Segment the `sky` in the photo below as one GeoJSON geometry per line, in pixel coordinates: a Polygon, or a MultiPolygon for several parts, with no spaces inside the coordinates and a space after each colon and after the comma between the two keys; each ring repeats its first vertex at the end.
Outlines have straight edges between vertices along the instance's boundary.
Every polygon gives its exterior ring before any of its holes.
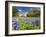
{"type": "Polygon", "coordinates": [[[19,16],[23,16],[21,15],[26,16],[28,12],[29,11],[36,9],[37,10],[38,9],[39,10],[41,8],[37,7],[16,7],[16,9],[20,12],[19,16]]]}

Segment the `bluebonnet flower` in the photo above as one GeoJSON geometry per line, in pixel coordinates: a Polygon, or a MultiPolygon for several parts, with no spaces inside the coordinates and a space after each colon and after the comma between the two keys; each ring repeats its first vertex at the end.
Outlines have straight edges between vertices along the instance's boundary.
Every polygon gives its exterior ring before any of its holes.
{"type": "Polygon", "coordinates": [[[15,30],[19,30],[20,24],[19,22],[15,21],[14,20],[13,26],[15,30]]]}
{"type": "Polygon", "coordinates": [[[40,21],[38,20],[34,21],[33,20],[32,24],[38,26],[40,25],[40,21]]]}

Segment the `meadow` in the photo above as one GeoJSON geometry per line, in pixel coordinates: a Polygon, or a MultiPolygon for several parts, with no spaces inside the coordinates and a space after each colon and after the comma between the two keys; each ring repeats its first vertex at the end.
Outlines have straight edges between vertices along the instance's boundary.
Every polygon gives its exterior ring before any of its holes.
{"type": "Polygon", "coordinates": [[[13,30],[31,30],[40,29],[40,17],[13,17],[12,21],[13,25],[13,30]]]}

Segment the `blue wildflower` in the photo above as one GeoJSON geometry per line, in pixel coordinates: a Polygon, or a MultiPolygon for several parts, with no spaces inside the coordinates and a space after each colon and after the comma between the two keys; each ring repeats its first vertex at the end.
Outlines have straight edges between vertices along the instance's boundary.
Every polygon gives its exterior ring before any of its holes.
{"type": "Polygon", "coordinates": [[[34,21],[33,20],[32,24],[38,26],[40,25],[40,21],[38,20],[34,21]]]}
{"type": "Polygon", "coordinates": [[[15,21],[14,20],[13,26],[15,30],[19,30],[20,24],[19,22],[15,21]]]}

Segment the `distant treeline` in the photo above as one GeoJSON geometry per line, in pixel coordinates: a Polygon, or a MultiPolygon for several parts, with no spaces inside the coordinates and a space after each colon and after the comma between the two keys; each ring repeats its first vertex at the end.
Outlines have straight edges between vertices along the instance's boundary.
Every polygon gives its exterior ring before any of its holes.
{"type": "Polygon", "coordinates": [[[19,16],[19,12],[18,14],[19,11],[14,7],[12,7],[12,16],[14,17],[15,16],[19,16]]]}

